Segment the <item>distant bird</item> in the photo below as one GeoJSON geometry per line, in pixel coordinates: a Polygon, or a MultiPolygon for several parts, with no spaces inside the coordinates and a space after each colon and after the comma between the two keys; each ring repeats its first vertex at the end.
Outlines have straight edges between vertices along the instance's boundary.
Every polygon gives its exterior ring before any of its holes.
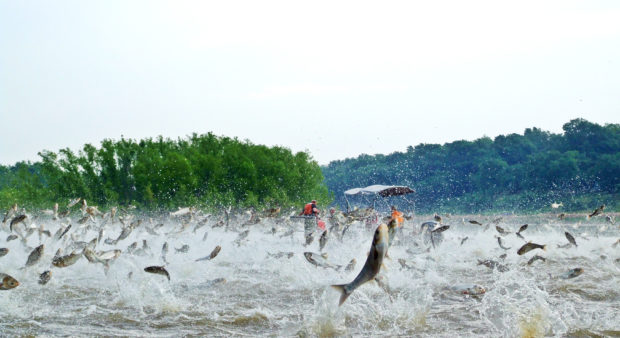
{"type": "Polygon", "coordinates": [[[551,204],[551,207],[554,209],[556,209],[563,206],[563,203],[561,202],[559,203],[555,203],[555,202],[551,204]]]}

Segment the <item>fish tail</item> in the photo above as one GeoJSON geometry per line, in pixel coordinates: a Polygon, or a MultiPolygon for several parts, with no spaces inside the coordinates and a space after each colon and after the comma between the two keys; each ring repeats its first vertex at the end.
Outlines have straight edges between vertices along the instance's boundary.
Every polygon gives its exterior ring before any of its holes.
{"type": "Polygon", "coordinates": [[[334,289],[338,290],[341,294],[339,302],[339,306],[341,306],[346,300],[350,294],[350,293],[347,292],[345,288],[346,284],[341,284],[343,285],[331,285],[334,289]]]}

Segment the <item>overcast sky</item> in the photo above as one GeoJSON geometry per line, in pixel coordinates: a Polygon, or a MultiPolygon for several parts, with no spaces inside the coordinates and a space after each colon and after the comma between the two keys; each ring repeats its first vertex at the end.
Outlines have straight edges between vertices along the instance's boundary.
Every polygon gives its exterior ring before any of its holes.
{"type": "Polygon", "coordinates": [[[295,152],[306,150],[321,164],[362,154],[389,153],[422,143],[440,143],[513,133],[535,126],[559,134],[563,124],[578,116],[600,124],[620,122],[620,2],[616,1],[312,1],[16,1],[0,0],[0,164],[12,164],[20,160],[38,160],[37,152],[68,147],[78,151],[85,142],[98,146],[104,138],[184,137],[194,132],[236,137],[258,144],[286,146],[295,152]]]}

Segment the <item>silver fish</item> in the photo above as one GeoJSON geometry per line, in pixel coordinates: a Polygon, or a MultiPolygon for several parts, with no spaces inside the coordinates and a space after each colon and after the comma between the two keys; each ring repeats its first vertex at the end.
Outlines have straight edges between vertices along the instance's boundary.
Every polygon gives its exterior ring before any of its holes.
{"type": "Polygon", "coordinates": [[[216,246],[210,254],[210,255],[197,259],[196,260],[196,261],[209,260],[210,260],[216,257],[219,253],[221,249],[221,246],[217,245],[219,246],[216,246]]]}
{"type": "Polygon", "coordinates": [[[348,272],[349,272],[355,269],[356,264],[356,260],[354,257],[345,268],[345,271],[348,272]]]}
{"type": "Polygon", "coordinates": [[[546,250],[546,245],[541,245],[529,242],[525,244],[517,251],[518,255],[522,255],[534,249],[541,249],[546,250]]]}
{"type": "Polygon", "coordinates": [[[503,245],[501,237],[497,237],[498,243],[500,247],[501,248],[505,250],[508,250],[512,248],[510,247],[506,247],[503,245]]]}
{"type": "Polygon", "coordinates": [[[353,291],[365,283],[375,278],[379,272],[384,258],[389,246],[389,238],[387,226],[386,224],[380,224],[375,231],[369,254],[363,267],[359,274],[351,283],[338,285],[331,285],[341,293],[339,305],[342,305],[353,291]]]}
{"type": "Polygon", "coordinates": [[[326,244],[328,239],[328,232],[326,229],[322,234],[319,239],[319,245],[320,251],[322,251],[326,244]]]}
{"type": "Polygon", "coordinates": [[[431,230],[432,233],[440,233],[445,231],[449,229],[450,227],[449,225],[446,225],[442,226],[436,229],[431,230]]]}
{"type": "Polygon", "coordinates": [[[70,208],[75,205],[82,200],[81,199],[79,196],[78,198],[76,198],[72,200],[70,200],[67,206],[67,208],[70,208]]]}
{"type": "Polygon", "coordinates": [[[277,259],[285,256],[290,259],[290,258],[294,256],[294,252],[277,252],[279,253],[271,254],[273,253],[268,253],[269,258],[270,257],[273,257],[277,259]]]}
{"type": "Polygon", "coordinates": [[[574,237],[568,232],[565,232],[565,236],[569,242],[573,245],[577,247],[577,244],[574,237]]]}
{"type": "Polygon", "coordinates": [[[64,256],[56,257],[52,260],[52,265],[56,267],[62,268],[63,267],[67,267],[76,263],[82,255],[82,252],[76,253],[78,252],[74,252],[72,253],[64,256]]]}
{"type": "Polygon", "coordinates": [[[52,273],[50,270],[47,270],[40,274],[38,283],[42,285],[44,285],[48,283],[50,281],[52,273]]]}
{"type": "Polygon", "coordinates": [[[544,257],[537,255],[533,256],[527,263],[529,265],[533,264],[536,260],[542,260],[543,262],[547,260],[544,257]]]}
{"type": "Polygon", "coordinates": [[[303,246],[307,246],[309,245],[313,242],[314,238],[314,232],[310,232],[306,234],[305,239],[305,245],[303,246]]]}
{"type": "Polygon", "coordinates": [[[401,268],[404,268],[409,270],[413,269],[413,267],[407,264],[406,260],[401,258],[399,258],[398,261],[401,266],[401,268]]]}
{"type": "Polygon", "coordinates": [[[180,248],[175,248],[176,252],[179,252],[184,253],[188,252],[189,248],[189,245],[185,244],[180,248]]]}
{"type": "Polygon", "coordinates": [[[592,217],[596,216],[602,213],[602,212],[605,208],[605,203],[598,208],[593,211],[592,214],[588,215],[588,219],[592,217]]]}
{"type": "Polygon", "coordinates": [[[167,263],[166,259],[166,255],[168,252],[168,244],[166,241],[162,246],[162,251],[161,255],[162,259],[165,263],[167,263]]]}
{"type": "Polygon", "coordinates": [[[475,284],[461,284],[459,285],[455,285],[450,287],[450,290],[457,292],[461,294],[470,295],[480,295],[485,293],[486,289],[483,287],[479,285],[475,284]]]}
{"type": "Polygon", "coordinates": [[[145,226],[146,231],[151,235],[156,236],[160,235],[156,232],[156,231],[151,228],[147,226],[145,226]]]}
{"type": "Polygon", "coordinates": [[[398,227],[398,222],[396,219],[392,219],[387,225],[388,231],[388,247],[390,247],[394,241],[398,227]]]}
{"type": "Polygon", "coordinates": [[[310,252],[304,252],[304,256],[308,262],[318,267],[329,268],[336,270],[340,270],[341,266],[337,265],[333,265],[327,262],[326,257],[328,256],[325,254],[318,254],[310,252]]]}
{"type": "Polygon", "coordinates": [[[505,272],[509,270],[507,266],[500,263],[496,261],[486,259],[488,260],[478,260],[478,265],[484,265],[489,268],[493,270],[494,269],[496,269],[501,272],[505,272]]]}
{"type": "Polygon", "coordinates": [[[12,240],[14,240],[18,238],[18,236],[14,234],[9,235],[6,239],[6,242],[8,242],[12,240]]]}
{"type": "Polygon", "coordinates": [[[60,239],[71,229],[72,225],[73,224],[69,224],[60,234],[58,238],[59,239],[60,239]]]}
{"type": "Polygon", "coordinates": [[[167,270],[162,266],[151,266],[144,268],[144,271],[149,273],[158,274],[165,276],[166,276],[169,281],[170,281],[170,276],[167,270]]]}
{"type": "Polygon", "coordinates": [[[20,284],[16,279],[9,275],[4,273],[0,273],[0,290],[9,290],[14,288],[20,285],[20,284]]]}
{"type": "Polygon", "coordinates": [[[506,235],[511,233],[505,230],[501,227],[496,225],[496,229],[500,235],[506,235]]]}
{"type": "Polygon", "coordinates": [[[137,242],[133,242],[130,246],[127,247],[126,252],[130,254],[137,248],[138,244],[137,242]]]}
{"type": "Polygon", "coordinates": [[[528,224],[525,224],[521,226],[517,232],[517,234],[519,234],[524,231],[528,228],[528,224]]]}
{"type": "Polygon", "coordinates": [[[572,269],[559,276],[560,278],[565,279],[569,279],[574,278],[580,275],[584,272],[584,269],[582,268],[575,268],[573,269],[572,269]]]}
{"type": "Polygon", "coordinates": [[[13,231],[13,227],[20,223],[24,222],[27,217],[24,213],[13,218],[10,223],[10,231],[13,231]]]}
{"type": "Polygon", "coordinates": [[[8,209],[4,216],[2,223],[5,224],[7,220],[13,216],[17,211],[17,205],[15,202],[12,207],[8,209]]]}
{"type": "Polygon", "coordinates": [[[133,228],[130,224],[130,226],[123,228],[122,232],[121,233],[115,241],[117,244],[117,242],[126,238],[130,235],[133,229],[133,228]]]}
{"type": "Polygon", "coordinates": [[[29,254],[25,267],[31,266],[35,264],[39,261],[43,254],[44,250],[44,244],[41,244],[41,245],[37,247],[29,254]]]}

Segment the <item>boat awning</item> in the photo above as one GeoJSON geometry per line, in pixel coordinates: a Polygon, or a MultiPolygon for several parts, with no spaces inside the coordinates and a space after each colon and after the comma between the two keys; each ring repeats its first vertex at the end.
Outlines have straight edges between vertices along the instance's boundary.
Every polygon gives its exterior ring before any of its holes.
{"type": "Polygon", "coordinates": [[[350,189],[344,192],[345,195],[378,195],[384,197],[403,195],[416,192],[414,190],[406,186],[398,186],[376,185],[372,185],[364,188],[356,188],[350,189]]]}

